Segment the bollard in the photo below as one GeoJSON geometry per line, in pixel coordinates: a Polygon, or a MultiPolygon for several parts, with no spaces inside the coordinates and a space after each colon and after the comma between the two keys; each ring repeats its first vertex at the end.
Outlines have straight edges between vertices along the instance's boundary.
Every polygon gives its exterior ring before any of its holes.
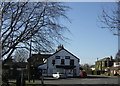
{"type": "Polygon", "coordinates": [[[25,86],[25,79],[23,77],[22,81],[21,85],[22,83],[22,86],[25,86]]]}
{"type": "Polygon", "coordinates": [[[42,75],[41,80],[41,85],[43,86],[44,84],[44,77],[42,75]]]}
{"type": "Polygon", "coordinates": [[[21,86],[21,77],[17,77],[16,84],[16,86],[21,86]]]}
{"type": "Polygon", "coordinates": [[[17,77],[16,84],[16,86],[25,86],[25,79],[20,77],[17,77]]]}

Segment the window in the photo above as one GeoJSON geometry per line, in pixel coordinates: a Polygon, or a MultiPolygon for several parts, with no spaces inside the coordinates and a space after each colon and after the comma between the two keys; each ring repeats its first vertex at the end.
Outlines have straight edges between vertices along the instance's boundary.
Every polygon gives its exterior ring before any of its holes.
{"type": "Polygon", "coordinates": [[[47,73],[47,70],[45,69],[44,68],[42,73],[45,74],[47,73]]]}
{"type": "Polygon", "coordinates": [[[37,59],[38,60],[39,60],[38,56],[37,59]]]}
{"type": "Polygon", "coordinates": [[[70,69],[69,72],[69,74],[72,74],[73,73],[73,69],[70,69]]]}
{"type": "Polygon", "coordinates": [[[116,65],[119,65],[119,62],[116,62],[116,65]]]}
{"type": "Polygon", "coordinates": [[[110,61],[109,63],[109,67],[113,66],[113,61],[110,61]]]}
{"type": "Polygon", "coordinates": [[[65,56],[65,59],[70,59],[70,56],[65,56]]]}
{"type": "Polygon", "coordinates": [[[107,61],[105,61],[105,67],[107,67],[107,61]]]}
{"type": "Polygon", "coordinates": [[[60,59],[60,56],[56,56],[56,59],[60,59]]]}
{"type": "Polygon", "coordinates": [[[61,63],[63,66],[64,63],[64,59],[61,59],[61,63]]]}
{"type": "Polygon", "coordinates": [[[52,60],[52,64],[54,65],[55,64],[55,60],[52,60]]]}
{"type": "Polygon", "coordinates": [[[74,65],[74,59],[71,59],[70,61],[70,65],[74,65]]]}

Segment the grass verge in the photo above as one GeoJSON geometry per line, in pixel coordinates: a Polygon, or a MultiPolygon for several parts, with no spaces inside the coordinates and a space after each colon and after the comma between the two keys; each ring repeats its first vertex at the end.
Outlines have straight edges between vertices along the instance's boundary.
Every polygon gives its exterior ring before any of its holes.
{"type": "MultiPolygon", "coordinates": [[[[40,84],[31,82],[27,82],[25,83],[26,85],[24,86],[43,86],[40,84]]],[[[10,86],[16,86],[16,83],[9,83],[10,86]]]]}

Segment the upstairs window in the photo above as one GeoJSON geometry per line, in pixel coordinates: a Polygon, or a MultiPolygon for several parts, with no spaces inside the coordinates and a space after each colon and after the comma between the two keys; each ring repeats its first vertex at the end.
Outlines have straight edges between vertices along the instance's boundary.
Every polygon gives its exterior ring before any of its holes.
{"type": "Polygon", "coordinates": [[[64,59],[61,59],[61,65],[64,65],[64,59]]]}
{"type": "Polygon", "coordinates": [[[74,65],[74,59],[71,59],[70,61],[70,65],[74,65]]]}
{"type": "Polygon", "coordinates": [[[119,62],[116,62],[116,65],[119,65],[119,62]]]}
{"type": "Polygon", "coordinates": [[[56,56],[56,59],[60,59],[60,56],[56,56]]]}
{"type": "Polygon", "coordinates": [[[70,56],[65,56],[65,59],[70,59],[70,56]]]}
{"type": "Polygon", "coordinates": [[[52,64],[54,65],[55,64],[55,60],[52,60],[52,64]]]}
{"type": "Polygon", "coordinates": [[[105,61],[105,67],[107,67],[107,61],[105,61]]]}

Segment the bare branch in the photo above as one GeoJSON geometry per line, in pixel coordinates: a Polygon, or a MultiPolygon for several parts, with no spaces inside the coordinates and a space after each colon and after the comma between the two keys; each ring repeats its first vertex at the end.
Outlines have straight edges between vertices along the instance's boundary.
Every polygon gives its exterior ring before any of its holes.
{"type": "MultiPolygon", "coordinates": [[[[104,9],[106,8],[103,8],[102,11],[101,17],[100,15],[98,18],[100,20],[99,24],[100,22],[100,27],[102,28],[106,28],[113,32],[113,34],[114,34],[118,33],[119,25],[120,24],[119,20],[120,20],[118,16],[119,14],[120,16],[120,10],[116,9],[116,8],[110,12],[108,12],[104,9]]],[[[118,8],[120,4],[117,4],[120,3],[119,1],[118,3],[115,5],[118,5],[118,8]]]]}
{"type": "Polygon", "coordinates": [[[18,48],[24,48],[28,50],[29,50],[30,44],[30,39],[32,39],[32,51],[35,52],[49,52],[53,50],[52,45],[53,47],[56,42],[60,42],[56,39],[60,38],[58,39],[64,40],[64,38],[62,34],[66,29],[67,28],[63,26],[58,22],[61,17],[64,18],[68,19],[67,15],[66,17],[66,12],[69,7],[68,7],[61,3],[57,2],[40,2],[36,3],[26,2],[13,2],[15,3],[9,2],[4,2],[2,8],[2,55],[3,57],[6,56],[8,57],[12,55],[14,51],[18,48]]]}

